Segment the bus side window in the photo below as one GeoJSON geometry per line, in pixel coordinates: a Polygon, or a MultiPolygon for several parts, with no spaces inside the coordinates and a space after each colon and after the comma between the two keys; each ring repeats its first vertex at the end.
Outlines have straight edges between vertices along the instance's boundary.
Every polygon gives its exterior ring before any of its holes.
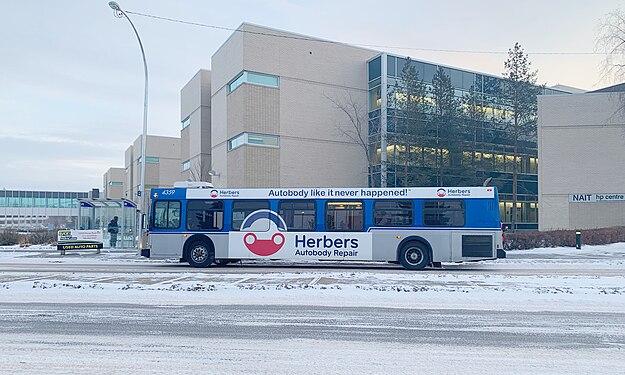
{"type": "Polygon", "coordinates": [[[464,201],[458,200],[430,200],[424,201],[423,210],[423,222],[425,226],[454,227],[464,227],[466,220],[466,213],[464,201]]]}
{"type": "Polygon", "coordinates": [[[364,214],[363,203],[359,201],[328,201],[326,204],[326,230],[331,231],[364,231],[364,214]]]}
{"type": "Polygon", "coordinates": [[[240,230],[242,224],[246,217],[253,212],[258,210],[270,208],[268,201],[241,200],[242,201],[234,201],[232,208],[232,230],[240,230]]]}
{"type": "Polygon", "coordinates": [[[316,209],[314,201],[296,200],[279,201],[279,214],[285,222],[288,230],[295,231],[314,231],[316,227],[315,216],[316,218],[316,209]]]}
{"type": "Polygon", "coordinates": [[[223,227],[223,212],[224,208],[223,201],[219,200],[195,200],[187,202],[187,221],[186,226],[188,230],[208,231],[213,230],[221,230],[223,227]]]}
{"type": "Polygon", "coordinates": [[[374,219],[374,225],[386,227],[397,226],[413,226],[413,202],[410,200],[379,200],[374,202],[374,207],[373,211],[374,219]]]}

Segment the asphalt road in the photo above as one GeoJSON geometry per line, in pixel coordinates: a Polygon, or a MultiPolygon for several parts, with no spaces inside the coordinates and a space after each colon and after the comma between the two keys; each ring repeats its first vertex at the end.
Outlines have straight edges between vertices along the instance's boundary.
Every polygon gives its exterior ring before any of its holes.
{"type": "Polygon", "coordinates": [[[582,268],[570,267],[556,262],[538,267],[531,263],[514,265],[514,267],[499,267],[497,261],[488,261],[473,263],[451,264],[444,264],[442,269],[430,268],[419,271],[408,271],[398,265],[381,263],[327,262],[301,263],[297,264],[281,262],[267,262],[257,263],[249,262],[204,268],[194,268],[185,263],[155,261],[84,263],[68,263],[61,258],[56,261],[51,261],[47,263],[34,263],[27,260],[18,262],[4,263],[0,262],[0,272],[23,273],[106,273],[111,272],[123,274],[152,273],[190,273],[213,274],[255,274],[277,272],[295,272],[318,271],[341,272],[356,271],[366,273],[380,273],[395,274],[418,273],[489,274],[503,274],[521,276],[544,275],[562,275],[589,276],[593,275],[610,276],[623,276],[623,269],[602,267],[596,268],[587,266],[582,268]]]}
{"type": "Polygon", "coordinates": [[[109,304],[24,304],[0,303],[0,372],[5,373],[121,373],[134,366],[133,373],[194,373],[203,369],[214,373],[418,373],[420,368],[457,373],[568,373],[572,370],[576,373],[620,373],[625,367],[623,352],[625,348],[625,313],[477,311],[466,310],[313,307],[244,305],[240,306],[156,306],[109,304]],[[431,362],[422,362],[423,357],[431,358],[431,362]]]}

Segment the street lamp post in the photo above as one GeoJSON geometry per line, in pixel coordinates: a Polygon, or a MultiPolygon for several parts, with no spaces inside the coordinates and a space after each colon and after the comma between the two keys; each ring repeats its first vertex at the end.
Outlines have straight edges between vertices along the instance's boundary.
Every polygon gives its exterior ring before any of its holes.
{"type": "Polygon", "coordinates": [[[148,71],[146,59],[143,46],[137,30],[131,20],[115,1],[111,1],[107,4],[114,10],[114,15],[119,18],[125,17],[131,25],[136,36],[141,50],[144,68],[144,101],[143,124],[143,128],[141,140],[140,183],[136,193],[139,198],[139,210],[140,214],[139,227],[139,240],[137,245],[141,251],[144,236],[145,220],[145,216],[147,213],[147,200],[144,193],[145,187],[145,173],[146,153],[147,131],[148,97],[148,71]]]}

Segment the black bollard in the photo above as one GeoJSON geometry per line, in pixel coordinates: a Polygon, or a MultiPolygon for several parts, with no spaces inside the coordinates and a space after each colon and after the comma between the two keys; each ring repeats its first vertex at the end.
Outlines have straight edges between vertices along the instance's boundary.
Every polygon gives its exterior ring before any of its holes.
{"type": "Polygon", "coordinates": [[[581,249],[582,245],[581,240],[581,231],[576,231],[575,236],[576,234],[576,249],[581,249]]]}

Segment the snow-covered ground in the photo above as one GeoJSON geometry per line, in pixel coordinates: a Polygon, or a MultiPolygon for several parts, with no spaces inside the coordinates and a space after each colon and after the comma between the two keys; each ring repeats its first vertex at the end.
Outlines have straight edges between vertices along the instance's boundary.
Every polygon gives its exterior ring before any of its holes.
{"type": "Polygon", "coordinates": [[[0,373],[15,374],[182,374],[406,374],[423,373],[476,374],[625,374],[625,243],[602,246],[585,246],[582,250],[559,248],[509,252],[509,259],[465,264],[444,264],[444,268],[413,272],[380,263],[352,264],[323,263],[324,267],[294,267],[290,262],[269,262],[197,270],[171,261],[154,261],[141,258],[131,250],[74,253],[63,256],[50,247],[0,247],[0,373]]]}
{"type": "Polygon", "coordinates": [[[443,269],[412,272],[379,264],[367,265],[337,271],[289,267],[292,263],[284,262],[284,267],[276,267],[277,262],[268,262],[269,268],[233,265],[225,268],[208,268],[200,271],[170,262],[147,260],[136,255],[133,250],[104,251],[98,255],[88,252],[63,256],[50,247],[0,247],[0,267],[4,266],[0,279],[0,301],[25,302],[46,302],[60,300],[66,302],[129,303],[181,305],[198,304],[273,304],[423,308],[447,308],[505,310],[573,310],[605,312],[625,310],[625,243],[601,246],[584,246],[582,250],[571,248],[557,248],[511,251],[508,259],[467,264],[445,264],[443,269]],[[33,272],[12,271],[11,265],[32,265],[33,272]],[[71,266],[75,272],[54,272],[55,267],[71,266]],[[131,272],[115,272],[121,267],[135,266],[131,272]],[[47,266],[45,273],[36,267],[47,266]],[[156,273],[154,266],[162,266],[156,273]]]}

